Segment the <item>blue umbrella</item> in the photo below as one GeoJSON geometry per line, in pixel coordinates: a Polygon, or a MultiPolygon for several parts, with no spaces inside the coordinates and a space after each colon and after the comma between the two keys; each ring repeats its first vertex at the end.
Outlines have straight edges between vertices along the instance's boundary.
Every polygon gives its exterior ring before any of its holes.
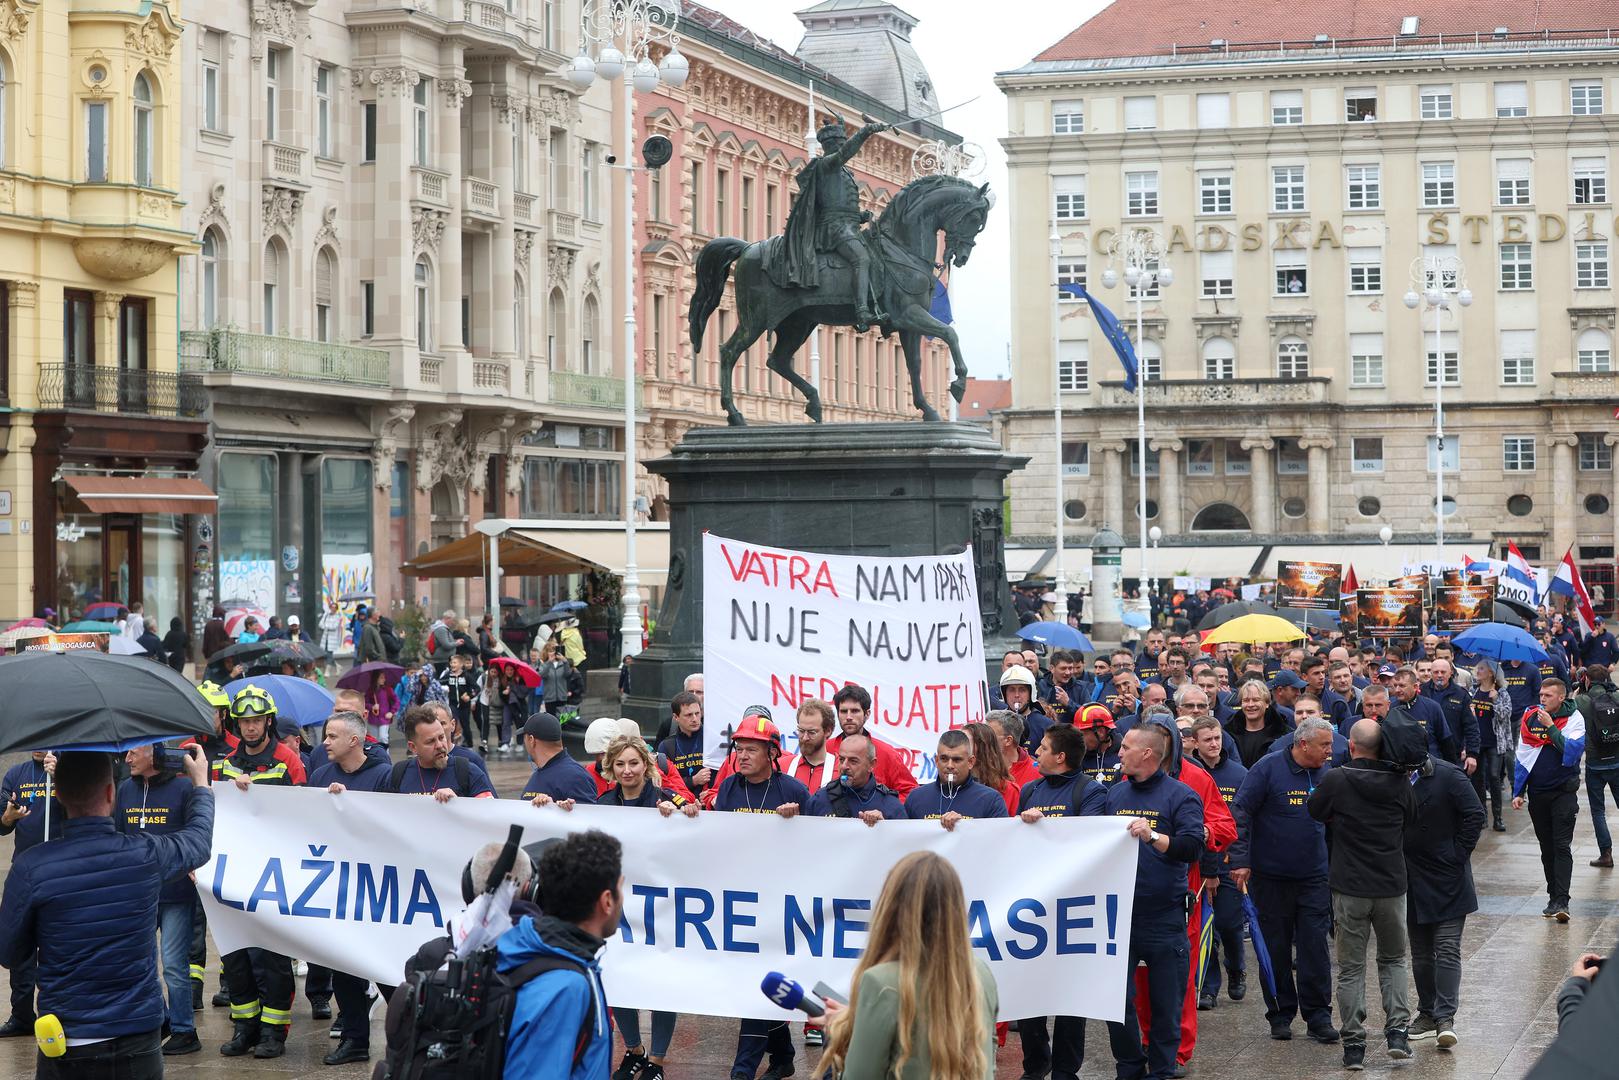
{"type": "Polygon", "coordinates": [[[572,613],[587,608],[588,604],[584,602],[575,600],[557,602],[550,610],[547,614],[564,613],[572,613]]]}
{"type": "Polygon", "coordinates": [[[1131,610],[1124,612],[1121,616],[1121,623],[1126,626],[1142,629],[1150,625],[1150,617],[1144,612],[1131,610]]]}
{"type": "Polygon", "coordinates": [[[330,690],[306,679],[283,675],[261,675],[242,679],[226,684],[224,690],[233,697],[245,686],[253,684],[267,691],[275,701],[278,715],[293,719],[302,728],[322,723],[332,713],[335,696],[330,690]]]}
{"type": "Polygon", "coordinates": [[[1024,626],[1019,630],[1017,636],[1025,641],[1036,642],[1048,647],[1073,650],[1094,651],[1095,647],[1085,634],[1065,623],[1054,621],[1037,621],[1024,626]]]}
{"type": "Polygon", "coordinates": [[[1262,984],[1267,997],[1271,1000],[1276,999],[1276,983],[1270,955],[1261,930],[1259,916],[1250,896],[1245,889],[1242,893],[1243,911],[1255,953],[1262,984]]]}
{"type": "Polygon", "coordinates": [[[1502,661],[1516,660],[1536,662],[1546,660],[1548,655],[1528,632],[1521,628],[1507,624],[1491,622],[1474,627],[1453,638],[1453,645],[1461,651],[1502,661]]]}

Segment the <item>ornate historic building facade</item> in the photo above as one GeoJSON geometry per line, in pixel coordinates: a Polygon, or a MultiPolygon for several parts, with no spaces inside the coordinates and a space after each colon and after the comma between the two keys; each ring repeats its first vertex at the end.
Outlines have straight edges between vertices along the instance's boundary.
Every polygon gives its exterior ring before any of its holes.
{"type": "Polygon", "coordinates": [[[201,386],[175,369],[177,264],[192,242],[182,227],[182,26],[179,0],[106,0],[82,11],[44,0],[0,0],[0,390],[4,453],[0,455],[0,617],[9,620],[50,606],[65,616],[99,600],[142,601],[163,620],[184,614],[188,601],[186,536],[191,515],[212,513],[213,495],[195,476],[208,437],[201,386]]]}
{"type": "Polygon", "coordinates": [[[428,597],[435,608],[468,606],[464,581],[405,579],[399,564],[424,550],[461,537],[483,517],[612,518],[621,515],[622,378],[614,374],[619,300],[603,264],[611,250],[610,95],[603,85],[582,97],[557,75],[578,43],[578,0],[425,0],[406,6],[363,0],[254,0],[202,10],[184,37],[187,228],[199,254],[187,262],[181,292],[182,366],[208,385],[217,444],[206,465],[221,495],[217,542],[198,587],[312,621],[342,591],[372,591],[383,605],[428,597]]]}
{"type": "MultiPolygon", "coordinates": [[[[862,206],[876,214],[913,176],[913,157],[927,142],[960,140],[937,125],[910,118],[925,111],[915,98],[877,98],[751,34],[746,28],[709,9],[687,3],[682,7],[681,48],[692,65],[683,90],[662,89],[637,101],[636,136],[664,135],[674,143],[674,159],[658,173],[643,173],[637,185],[637,338],[648,420],[639,446],[643,460],[666,454],[691,426],[725,423],[719,400],[719,345],[736,326],[735,294],[731,284],[708,327],[702,351],[693,354],[686,315],[695,282],[695,258],[705,242],[722,235],[757,240],[781,232],[796,192],[795,177],[806,161],[806,135],[838,114],[854,129],[863,112],[900,128],[868,140],[851,165],[860,186],[862,206]],[[809,115],[813,83],[814,124],[809,115]]],[[[816,364],[807,343],[795,358],[796,371],[819,386],[826,422],[916,419],[899,338],[856,333],[850,327],[823,327],[818,333],[816,364]]],[[[766,336],[745,352],[732,374],[738,408],[754,423],[804,423],[803,398],[783,379],[764,367],[772,339],[766,336]]],[[[923,391],[942,413],[951,371],[947,348],[930,338],[924,342],[923,391]]],[[[643,474],[639,481],[656,517],[664,516],[663,482],[643,474]]],[[[891,4],[866,5],[891,19],[903,16],[891,4]]],[[[886,56],[847,58],[898,65],[893,48],[886,56]]],[[[913,52],[904,69],[908,76],[922,69],[913,52]]]]}
{"type": "MultiPolygon", "coordinates": [[[[1404,540],[1431,545],[1438,510],[1458,551],[1512,538],[1533,558],[1554,562],[1568,546],[1611,578],[1619,501],[1613,417],[1619,391],[1614,365],[1612,151],[1619,56],[1601,9],[1510,3],[1487,14],[1457,10],[1409,16],[1305,5],[1255,35],[1262,8],[1248,3],[1183,18],[1140,0],[1120,0],[1023,67],[998,77],[1008,99],[1013,253],[1014,404],[1001,418],[1008,447],[1033,459],[1012,483],[1013,533],[1050,543],[1056,513],[1052,400],[1062,396],[1063,529],[1071,546],[1105,526],[1135,537],[1138,470],[1147,468],[1149,522],[1163,528],[1165,546],[1371,541],[1386,524],[1404,540]],[[1143,296],[1148,460],[1137,461],[1135,399],[1086,306],[1055,289],[1057,282],[1085,282],[1134,336],[1136,303],[1128,287],[1102,288],[1113,238],[1135,228],[1155,233],[1175,280],[1143,296]],[[1472,305],[1409,310],[1402,298],[1439,264],[1447,290],[1470,288],[1472,305]],[[1434,439],[1435,391],[1444,395],[1445,441],[1434,439]],[[1435,468],[1445,469],[1445,505],[1435,508],[1435,468]]],[[[1177,572],[1178,556],[1164,555],[1162,573],[1177,572]]]]}

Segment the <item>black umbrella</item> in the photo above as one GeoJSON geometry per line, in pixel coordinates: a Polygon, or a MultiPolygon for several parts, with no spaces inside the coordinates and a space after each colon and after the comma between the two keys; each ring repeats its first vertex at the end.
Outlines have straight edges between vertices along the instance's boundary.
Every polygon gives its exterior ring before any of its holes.
{"type": "Polygon", "coordinates": [[[501,607],[510,608],[519,608],[527,606],[525,601],[516,597],[505,596],[500,598],[499,603],[501,607]]]}
{"type": "Polygon", "coordinates": [[[207,665],[213,665],[232,660],[239,660],[245,663],[249,659],[264,655],[269,652],[273,642],[261,641],[255,642],[234,644],[218,651],[207,659],[207,665]]]}
{"type": "Polygon", "coordinates": [[[1197,630],[1211,630],[1238,617],[1249,614],[1263,614],[1287,619],[1298,624],[1298,619],[1268,604],[1258,601],[1235,601],[1221,605],[1208,613],[1198,622],[1197,630]]]}
{"type": "Polygon", "coordinates": [[[311,642],[287,639],[276,639],[266,643],[270,647],[261,662],[278,666],[289,660],[299,664],[324,660],[330,656],[328,651],[311,642]]]}
{"type": "Polygon", "coordinates": [[[191,684],[167,666],[139,657],[114,656],[91,650],[57,651],[39,650],[0,660],[0,699],[6,702],[7,723],[0,727],[0,753],[40,750],[120,751],[176,737],[213,735],[215,728],[214,711],[191,684]]]}

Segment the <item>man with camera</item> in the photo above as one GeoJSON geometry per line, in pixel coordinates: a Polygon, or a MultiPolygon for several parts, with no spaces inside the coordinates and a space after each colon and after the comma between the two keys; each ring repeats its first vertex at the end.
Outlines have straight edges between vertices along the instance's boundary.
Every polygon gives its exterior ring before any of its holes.
{"type": "Polygon", "coordinates": [[[1584,718],[1567,698],[1567,685],[1559,678],[1542,678],[1539,706],[1523,716],[1517,775],[1514,785],[1513,809],[1523,809],[1526,799],[1539,847],[1549,898],[1542,915],[1565,925],[1569,920],[1569,896],[1572,871],[1572,841],[1577,817],[1581,759],[1585,740],[1584,718]],[[1525,756],[1533,753],[1528,771],[1521,769],[1525,756]]]}
{"type": "Polygon", "coordinates": [[[183,769],[191,788],[184,825],[175,833],[119,832],[114,823],[115,791],[110,754],[74,751],[62,754],[54,772],[55,792],[67,819],[61,840],[31,848],[13,861],[0,902],[0,963],[10,968],[38,953],[39,1012],[56,1017],[69,1044],[62,1055],[37,1057],[36,1080],[149,1080],[163,1076],[160,1034],[166,1012],[153,949],[163,884],[203,865],[209,858],[215,807],[201,750],[188,749],[183,769]]]}

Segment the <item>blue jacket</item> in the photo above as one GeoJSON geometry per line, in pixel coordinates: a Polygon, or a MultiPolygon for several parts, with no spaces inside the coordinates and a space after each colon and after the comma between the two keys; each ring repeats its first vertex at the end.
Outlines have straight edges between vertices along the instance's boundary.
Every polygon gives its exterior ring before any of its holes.
{"type": "MultiPolygon", "coordinates": [[[[1440,706],[1453,737],[1458,743],[1458,749],[1476,757],[1481,750],[1481,737],[1476,716],[1473,711],[1471,694],[1453,679],[1442,689],[1434,681],[1424,684],[1420,693],[1440,706]]],[[[1459,764],[1459,759],[1451,759],[1459,764]]]]}
{"type": "Polygon", "coordinates": [[[1320,700],[1324,716],[1341,731],[1346,729],[1357,717],[1355,703],[1328,687],[1323,689],[1320,700]]]}
{"type": "Polygon", "coordinates": [[[179,832],[165,835],[119,833],[110,817],[75,818],[67,823],[61,840],[38,846],[14,858],[0,901],[0,964],[12,969],[38,951],[38,1012],[56,1014],[70,1038],[109,1038],[159,1030],[167,1014],[156,964],[157,905],[163,882],[206,864],[210,854],[215,804],[211,789],[201,788],[189,800],[189,819],[179,832]]]}
{"type": "Polygon", "coordinates": [[[368,752],[354,772],[346,772],[335,762],[329,760],[309,774],[308,787],[322,789],[333,783],[341,783],[347,790],[372,792],[385,789],[391,774],[391,763],[386,757],[380,758],[368,752]]]}
{"type": "MultiPolygon", "coordinates": [[[[1344,766],[1349,760],[1349,743],[1344,734],[1336,730],[1333,733],[1333,747],[1331,756],[1328,763],[1328,767],[1336,768],[1344,766]]],[[[1271,753],[1289,748],[1293,745],[1297,730],[1288,732],[1274,741],[1271,746],[1271,753]]]]}
{"type": "MultiPolygon", "coordinates": [[[[197,789],[187,777],[171,774],[160,774],[149,778],[130,777],[124,780],[117,789],[113,820],[119,831],[128,834],[137,834],[143,831],[156,835],[176,833],[181,830],[188,818],[188,807],[197,789]]],[[[164,882],[159,898],[160,903],[190,903],[197,892],[186,874],[182,873],[164,882]]]]}
{"type": "Polygon", "coordinates": [[[1136,873],[1134,914],[1160,917],[1173,912],[1184,917],[1184,900],[1188,887],[1187,867],[1198,862],[1203,851],[1203,806],[1195,791],[1160,769],[1142,783],[1125,777],[1107,791],[1104,813],[1108,816],[1145,818],[1155,830],[1170,837],[1169,851],[1162,853],[1142,842],[1136,873]]]}
{"type": "Polygon", "coordinates": [[[772,772],[763,783],[749,783],[741,773],[734,773],[727,777],[717,791],[713,808],[718,811],[776,814],[778,806],[793,803],[804,809],[810,801],[810,794],[806,785],[794,778],[779,772],[772,772]]]}
{"type": "MultiPolygon", "coordinates": [[[[306,766],[306,776],[311,778],[308,783],[313,784],[312,777],[317,770],[330,762],[323,741],[316,741],[307,757],[306,766]]],[[[367,738],[363,743],[368,760],[376,760],[391,767],[392,761],[387,746],[380,742],[367,738]]]]}
{"type": "MultiPolygon", "coordinates": [[[[1222,750],[1221,757],[1213,767],[1209,767],[1200,756],[1194,759],[1208,771],[1228,809],[1232,806],[1237,793],[1247,774],[1247,770],[1232,751],[1222,750]]],[[[1224,880],[1228,879],[1229,849],[1216,853],[1205,851],[1203,862],[1205,877],[1217,872],[1224,880]]]]}
{"type": "Polygon", "coordinates": [[[879,810],[885,820],[907,820],[907,815],[904,804],[893,790],[879,783],[873,774],[862,789],[847,789],[847,796],[837,799],[845,813],[839,814],[839,805],[834,803],[834,797],[844,796],[846,790],[841,777],[822,787],[812,795],[804,811],[807,815],[820,817],[843,816],[853,817],[869,810],[879,810]]]}
{"type": "Polygon", "coordinates": [[[1239,832],[1238,841],[1228,849],[1231,869],[1246,867],[1266,876],[1295,880],[1326,878],[1328,867],[1324,825],[1310,817],[1305,804],[1327,769],[1306,770],[1299,766],[1290,751],[1269,753],[1251,766],[1231,806],[1239,832]]]}
{"type": "Polygon", "coordinates": [[[546,955],[561,956],[581,964],[589,974],[567,969],[546,972],[525,983],[518,991],[507,1037],[504,1076],[508,1080],[576,1080],[602,1080],[611,1070],[612,1032],[597,957],[602,941],[555,917],[524,918],[499,938],[497,970],[504,973],[546,955]],[[577,1041],[587,1015],[593,1015],[592,1034],[576,1067],[573,1062],[577,1041]]]}
{"type": "Polygon", "coordinates": [[[1619,643],[1610,631],[1604,630],[1599,634],[1588,636],[1581,645],[1581,654],[1585,665],[1598,664],[1611,667],[1619,656],[1619,643]]]}
{"type": "Polygon", "coordinates": [[[911,819],[939,819],[951,811],[969,819],[992,818],[1004,818],[1008,816],[1004,795],[969,776],[956,790],[954,795],[943,795],[940,781],[916,787],[905,799],[906,814],[911,819]]]}
{"type": "Polygon", "coordinates": [[[1518,724],[1524,712],[1532,706],[1538,706],[1541,678],[1538,668],[1533,662],[1506,662],[1501,665],[1505,677],[1506,687],[1512,703],[1513,715],[1511,719],[1514,725],[1518,724]]]}
{"type": "Polygon", "coordinates": [[[543,793],[558,801],[570,799],[587,804],[594,804],[597,800],[597,784],[587,769],[564,751],[532,772],[519,797],[530,802],[537,795],[543,793]]]}
{"type": "Polygon", "coordinates": [[[1391,708],[1403,705],[1427,733],[1430,755],[1458,763],[1460,746],[1456,733],[1450,727],[1444,711],[1437,702],[1419,692],[1409,703],[1402,703],[1397,695],[1391,695],[1391,708]]]}
{"type": "Polygon", "coordinates": [[[1039,809],[1046,817],[1087,816],[1101,815],[1105,809],[1108,789],[1081,771],[1076,770],[1062,774],[1042,776],[1023,785],[1021,789],[1018,807],[1020,813],[1030,809],[1039,809]]]}
{"type": "MultiPolygon", "coordinates": [[[[13,801],[29,809],[29,813],[10,826],[0,825],[0,835],[16,832],[15,856],[44,841],[45,835],[46,803],[45,799],[46,775],[43,764],[33,761],[31,757],[7,771],[0,783],[0,810],[7,803],[13,801]]],[[[66,816],[53,792],[49,802],[50,836],[54,839],[61,837],[66,816]]]]}

